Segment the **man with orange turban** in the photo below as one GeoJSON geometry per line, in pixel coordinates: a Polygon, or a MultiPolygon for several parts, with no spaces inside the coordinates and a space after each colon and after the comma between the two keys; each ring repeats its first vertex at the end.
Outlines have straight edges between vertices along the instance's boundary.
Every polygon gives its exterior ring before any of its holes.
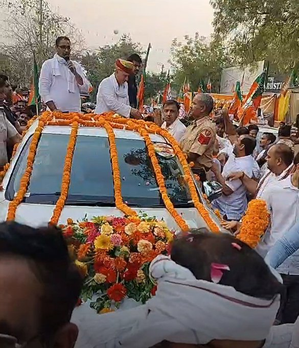
{"type": "Polygon", "coordinates": [[[122,59],[117,59],[115,65],[115,72],[110,76],[104,79],[100,84],[98,90],[97,99],[96,114],[101,114],[105,112],[112,111],[124,117],[130,117],[138,119],[142,117],[141,113],[136,109],[131,107],[130,104],[128,94],[128,83],[129,75],[132,74],[134,68],[133,63],[122,59]]]}

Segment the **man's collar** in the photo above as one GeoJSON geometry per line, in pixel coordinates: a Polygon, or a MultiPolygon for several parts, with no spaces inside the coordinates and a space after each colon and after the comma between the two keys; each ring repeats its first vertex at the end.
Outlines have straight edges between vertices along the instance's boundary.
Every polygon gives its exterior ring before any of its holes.
{"type": "Polygon", "coordinates": [[[195,124],[198,126],[202,124],[203,122],[204,121],[209,120],[209,116],[205,116],[195,121],[195,124]]]}

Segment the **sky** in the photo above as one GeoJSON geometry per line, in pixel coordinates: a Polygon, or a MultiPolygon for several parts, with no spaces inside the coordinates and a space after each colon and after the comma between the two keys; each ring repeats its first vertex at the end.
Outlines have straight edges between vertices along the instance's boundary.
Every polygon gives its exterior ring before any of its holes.
{"type": "Polygon", "coordinates": [[[142,43],[141,44],[145,51],[150,42],[152,46],[148,63],[148,70],[156,72],[160,71],[163,63],[166,69],[169,67],[170,51],[171,43],[174,38],[183,39],[185,35],[193,36],[197,32],[202,36],[209,37],[212,31],[213,10],[208,0],[90,0],[47,0],[53,10],[65,16],[69,17],[71,21],[82,33],[85,39],[85,44],[87,49],[93,49],[106,44],[116,43],[122,34],[130,34],[133,41],[142,43]]]}

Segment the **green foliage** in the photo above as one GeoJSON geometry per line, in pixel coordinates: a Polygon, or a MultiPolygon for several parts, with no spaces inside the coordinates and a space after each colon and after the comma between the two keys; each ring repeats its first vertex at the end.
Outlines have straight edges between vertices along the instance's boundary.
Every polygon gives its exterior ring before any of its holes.
{"type": "Polygon", "coordinates": [[[88,77],[94,88],[93,96],[93,100],[97,91],[97,87],[102,80],[112,74],[115,64],[116,59],[121,58],[126,58],[133,53],[143,54],[144,53],[139,43],[134,43],[129,35],[123,35],[117,43],[101,47],[95,52],[87,52],[81,59],[82,64],[88,72],[88,77]]]}
{"type": "Polygon", "coordinates": [[[210,43],[205,37],[200,37],[197,32],[194,37],[185,36],[184,42],[181,42],[174,38],[171,49],[172,59],[172,64],[174,68],[174,85],[180,88],[185,80],[189,82],[192,90],[196,91],[200,84],[204,83],[205,88],[210,78],[212,86],[212,92],[219,92],[221,72],[224,67],[229,66],[233,63],[231,59],[229,59],[225,49],[220,41],[214,38],[210,43]]]}
{"type": "Polygon", "coordinates": [[[159,93],[162,94],[167,83],[167,77],[165,73],[161,73],[157,74],[153,73],[148,73],[146,74],[145,85],[145,97],[146,103],[150,103],[151,98],[155,98],[159,93]]]}
{"type": "Polygon", "coordinates": [[[299,49],[299,4],[298,0],[266,0],[262,1],[258,0],[210,0],[215,11],[214,26],[216,32],[220,37],[228,43],[230,54],[235,55],[239,64],[246,65],[256,61],[266,60],[275,65],[280,72],[285,71],[290,71],[298,59],[299,49]]]}

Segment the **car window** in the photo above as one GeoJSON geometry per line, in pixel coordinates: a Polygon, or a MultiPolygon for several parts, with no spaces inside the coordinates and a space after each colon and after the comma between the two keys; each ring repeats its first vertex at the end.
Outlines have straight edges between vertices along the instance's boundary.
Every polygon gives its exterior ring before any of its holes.
{"type": "MultiPolygon", "coordinates": [[[[69,193],[66,204],[88,205],[107,204],[114,205],[114,191],[108,139],[104,137],[78,135],[73,160],[69,193]]],[[[159,206],[164,207],[144,141],[127,139],[116,139],[121,176],[122,196],[129,205],[135,205],[144,207],[159,206]]],[[[29,203],[41,203],[55,204],[60,195],[62,176],[69,136],[64,134],[42,134],[38,146],[30,182],[25,201],[29,203]]],[[[162,171],[170,199],[176,206],[190,204],[191,197],[185,181],[181,167],[175,156],[166,158],[157,153],[158,158],[162,171]]],[[[6,194],[7,199],[12,199],[19,188],[19,184],[26,167],[31,138],[29,138],[20,155],[11,177],[6,194]]]]}

